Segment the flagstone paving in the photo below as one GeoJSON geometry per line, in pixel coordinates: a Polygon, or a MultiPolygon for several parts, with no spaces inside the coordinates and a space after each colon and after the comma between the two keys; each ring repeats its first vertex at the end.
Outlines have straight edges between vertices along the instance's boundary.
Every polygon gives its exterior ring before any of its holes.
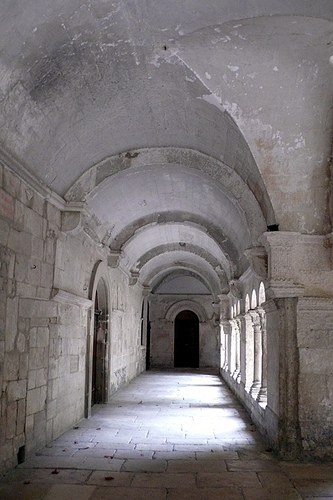
{"type": "Polygon", "coordinates": [[[279,461],[263,441],[243,409],[216,374],[180,370],[176,371],[147,371],[112,397],[110,404],[93,406],[91,418],[83,420],[0,479],[0,500],[174,500],[333,500],[333,463],[309,464],[279,461]]]}

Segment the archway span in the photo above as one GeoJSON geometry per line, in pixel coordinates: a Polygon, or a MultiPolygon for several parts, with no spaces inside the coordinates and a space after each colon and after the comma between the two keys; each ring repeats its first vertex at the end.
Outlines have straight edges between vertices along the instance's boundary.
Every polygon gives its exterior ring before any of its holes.
{"type": "Polygon", "coordinates": [[[261,213],[267,225],[274,224],[275,220],[273,209],[265,187],[252,160],[250,170],[245,176],[239,169],[234,169],[218,159],[193,149],[170,147],[138,149],[110,157],[91,167],[78,178],[65,195],[65,199],[70,202],[87,201],[95,189],[107,179],[130,168],[148,168],[155,165],[161,167],[169,165],[175,165],[196,170],[211,177],[214,181],[218,182],[228,195],[242,205],[248,207],[244,212],[249,219],[249,225],[251,225],[252,213],[256,213],[256,217],[261,213]],[[248,180],[254,175],[252,185],[248,180]]]}
{"type": "Polygon", "coordinates": [[[122,247],[121,260],[122,264],[134,271],[138,270],[150,259],[160,253],[177,250],[184,250],[201,255],[206,257],[213,267],[222,266],[229,280],[233,274],[232,258],[234,256],[233,252],[230,256],[226,249],[231,250],[210,235],[207,231],[203,220],[202,225],[191,223],[170,222],[164,223],[162,228],[154,224],[142,227],[141,230],[136,232],[122,247]]]}
{"type": "MultiPolygon", "coordinates": [[[[110,243],[110,235],[104,244],[110,244],[110,249],[114,251],[119,251],[126,248],[127,244],[130,245],[136,241],[140,241],[145,231],[149,231],[151,227],[155,227],[156,232],[164,233],[166,225],[176,224],[181,225],[183,229],[189,226],[189,232],[193,227],[193,232],[199,231],[207,234],[223,252],[224,256],[222,259],[225,268],[230,267],[232,261],[242,261],[243,257],[239,250],[230,237],[226,236],[223,232],[220,226],[214,223],[206,217],[202,217],[196,214],[192,214],[187,212],[169,210],[162,213],[148,215],[134,221],[123,229],[119,235],[110,243]]],[[[183,238],[179,238],[176,242],[183,241],[183,238]]],[[[160,236],[159,241],[162,241],[160,236]]]]}
{"type": "Polygon", "coordinates": [[[203,279],[205,284],[216,300],[219,294],[224,290],[229,289],[228,282],[223,271],[220,269],[213,269],[204,259],[199,256],[193,255],[189,256],[186,252],[180,252],[177,251],[166,254],[157,256],[150,260],[142,269],[140,275],[140,280],[142,284],[150,288],[156,287],[157,283],[168,274],[175,270],[183,269],[192,271],[203,279]]]}

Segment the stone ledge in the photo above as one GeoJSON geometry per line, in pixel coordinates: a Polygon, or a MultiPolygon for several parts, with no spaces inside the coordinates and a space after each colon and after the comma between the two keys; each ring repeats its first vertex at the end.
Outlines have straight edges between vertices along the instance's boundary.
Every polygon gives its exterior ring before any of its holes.
{"type": "Polygon", "coordinates": [[[93,304],[92,300],[76,295],[61,289],[55,288],[53,288],[51,294],[51,300],[64,304],[68,304],[75,305],[82,307],[86,309],[89,309],[93,304]]]}

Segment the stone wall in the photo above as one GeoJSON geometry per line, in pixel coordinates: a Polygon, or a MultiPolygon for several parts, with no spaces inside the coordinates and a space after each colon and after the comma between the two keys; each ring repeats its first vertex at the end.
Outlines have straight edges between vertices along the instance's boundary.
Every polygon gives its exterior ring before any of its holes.
{"type": "MultiPolygon", "coordinates": [[[[0,458],[1,470],[17,465],[19,451],[21,457],[32,452],[55,438],[89,413],[87,395],[87,370],[93,301],[91,294],[94,268],[97,262],[107,261],[106,251],[98,246],[94,240],[85,233],[80,225],[64,223],[64,211],[57,200],[52,202],[14,175],[5,165],[0,165],[0,385],[1,389],[0,412],[0,458]]],[[[145,350],[140,341],[140,319],[142,292],[137,285],[129,286],[129,278],[118,269],[109,268],[105,264],[107,277],[110,319],[109,326],[109,341],[110,345],[108,381],[109,395],[127,383],[145,368],[145,350]]]]}

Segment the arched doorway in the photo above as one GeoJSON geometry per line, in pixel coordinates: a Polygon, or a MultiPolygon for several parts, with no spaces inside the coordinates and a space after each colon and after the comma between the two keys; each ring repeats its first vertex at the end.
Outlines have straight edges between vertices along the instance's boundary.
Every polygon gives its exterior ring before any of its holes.
{"type": "Polygon", "coordinates": [[[106,287],[102,279],[99,280],[96,291],[94,305],[94,326],[93,349],[92,377],[91,384],[91,405],[107,402],[107,375],[109,367],[108,364],[109,356],[108,349],[109,345],[108,340],[108,313],[106,287]]]}
{"type": "Polygon", "coordinates": [[[174,366],[176,367],[199,368],[199,320],[196,314],[189,310],[185,310],[176,315],[174,326],[174,366]]]}

